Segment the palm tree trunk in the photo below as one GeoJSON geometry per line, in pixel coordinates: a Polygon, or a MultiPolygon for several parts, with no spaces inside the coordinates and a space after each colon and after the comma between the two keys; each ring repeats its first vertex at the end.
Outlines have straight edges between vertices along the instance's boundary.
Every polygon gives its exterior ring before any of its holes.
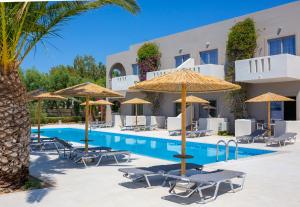
{"type": "Polygon", "coordinates": [[[29,114],[26,105],[26,90],[22,83],[21,83],[19,75],[16,69],[6,76],[0,76],[0,192],[8,192],[18,188],[24,184],[28,177],[29,171],[28,172],[29,162],[29,147],[30,125],[29,114]]]}

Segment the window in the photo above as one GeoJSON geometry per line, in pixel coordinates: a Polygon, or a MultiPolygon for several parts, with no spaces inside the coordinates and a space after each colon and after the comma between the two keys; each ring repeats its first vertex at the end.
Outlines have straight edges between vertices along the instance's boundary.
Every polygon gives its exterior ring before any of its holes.
{"type": "Polygon", "coordinates": [[[139,75],[140,73],[139,69],[138,64],[132,64],[132,71],[133,75],[139,75]]]}
{"type": "Polygon", "coordinates": [[[201,64],[218,64],[218,50],[216,49],[213,50],[205,51],[200,52],[200,56],[201,64]]]}
{"type": "Polygon", "coordinates": [[[190,54],[186,54],[184,55],[176,56],[175,59],[175,67],[177,67],[181,65],[183,63],[190,58],[190,54]]]}
{"type": "Polygon", "coordinates": [[[269,48],[269,55],[285,54],[289,54],[296,55],[296,42],[294,34],[293,36],[290,36],[273,39],[268,40],[269,48]]]}
{"type": "Polygon", "coordinates": [[[111,108],[113,113],[119,113],[120,111],[120,105],[121,105],[119,101],[113,101],[113,104],[111,108]]]}
{"type": "MultiPolygon", "coordinates": [[[[138,104],[137,107],[137,115],[143,115],[143,105],[142,104],[138,104]]],[[[133,114],[131,115],[136,115],[136,105],[134,105],[136,104],[132,105],[132,110],[133,114]]]]}

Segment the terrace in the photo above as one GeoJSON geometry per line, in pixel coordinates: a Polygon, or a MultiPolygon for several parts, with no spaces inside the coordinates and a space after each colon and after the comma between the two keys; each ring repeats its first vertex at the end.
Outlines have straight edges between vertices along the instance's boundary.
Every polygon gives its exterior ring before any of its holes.
{"type": "MultiPolygon", "coordinates": [[[[30,168],[31,174],[45,180],[52,182],[54,187],[45,189],[2,195],[0,199],[1,206],[30,206],[34,205],[41,206],[59,206],[63,202],[65,206],[99,206],[99,204],[105,204],[105,206],[123,206],[125,201],[132,206],[182,206],[187,203],[190,206],[200,206],[197,202],[199,196],[196,194],[190,199],[180,199],[172,197],[168,193],[168,188],[156,186],[150,189],[146,188],[143,183],[132,183],[127,181],[118,170],[118,168],[132,166],[149,166],[170,163],[169,161],[147,157],[139,155],[133,155],[131,162],[117,165],[113,164],[107,164],[97,167],[82,168],[67,161],[62,159],[57,159],[57,155],[50,153],[33,153],[31,157],[31,164],[30,168]]],[[[227,188],[224,187],[217,199],[213,202],[207,204],[204,206],[268,206],[270,201],[277,206],[298,206],[299,202],[297,196],[289,196],[288,199],[282,199],[282,194],[287,195],[294,195],[297,190],[297,183],[300,183],[300,179],[298,175],[300,168],[296,163],[300,162],[299,152],[300,148],[299,142],[293,145],[289,145],[284,148],[276,148],[277,153],[270,154],[226,162],[219,162],[205,166],[205,169],[228,169],[248,172],[244,190],[234,194],[227,193],[223,194],[227,188]],[[280,168],[284,169],[284,173],[278,169],[280,162],[280,168]]],[[[130,132],[130,134],[145,136],[170,138],[165,131],[158,130],[153,132],[130,132]]],[[[214,143],[221,137],[217,136],[196,138],[191,141],[195,142],[214,143]]],[[[83,125],[72,125],[58,125],[46,126],[51,128],[70,127],[83,129],[83,125]]],[[[246,145],[246,147],[266,149],[271,149],[260,143],[246,145]]],[[[102,131],[124,133],[115,129],[101,129],[102,131]]],[[[172,139],[179,139],[179,137],[172,137],[172,139]]]]}
{"type": "Polygon", "coordinates": [[[253,83],[263,83],[278,82],[293,81],[300,80],[300,69],[299,71],[300,63],[300,57],[298,56],[287,54],[281,54],[279,55],[267,56],[254,58],[250,59],[240,60],[236,61],[235,66],[236,64],[236,81],[240,82],[253,83]]]}
{"type": "MultiPolygon", "coordinates": [[[[151,72],[147,72],[146,77],[147,80],[157,77],[185,68],[187,68],[200,73],[206,76],[211,76],[224,80],[225,75],[224,66],[225,65],[207,64],[199,65],[195,65],[195,60],[192,58],[190,58],[176,68],[158,70],[158,71],[151,72]]],[[[121,91],[127,91],[129,87],[140,81],[139,76],[137,75],[123,75],[119,77],[115,77],[111,79],[110,84],[112,90],[121,91]]]]}

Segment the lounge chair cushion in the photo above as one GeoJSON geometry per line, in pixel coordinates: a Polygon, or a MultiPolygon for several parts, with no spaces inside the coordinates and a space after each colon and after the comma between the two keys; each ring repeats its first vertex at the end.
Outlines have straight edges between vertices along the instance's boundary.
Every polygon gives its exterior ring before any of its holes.
{"type": "Polygon", "coordinates": [[[218,170],[216,171],[203,173],[190,176],[189,179],[191,182],[198,183],[209,183],[213,182],[214,183],[221,182],[227,180],[231,180],[231,179],[240,177],[244,175],[245,175],[245,173],[237,171],[225,170],[218,170]]]}
{"type": "MultiPolygon", "coordinates": [[[[180,164],[171,164],[167,165],[159,165],[147,167],[128,168],[120,168],[119,171],[128,174],[141,174],[145,173],[146,174],[161,173],[161,174],[172,171],[179,170],[180,168],[180,164]]],[[[196,169],[201,170],[203,166],[191,163],[187,163],[186,166],[187,169],[196,169]]]]}

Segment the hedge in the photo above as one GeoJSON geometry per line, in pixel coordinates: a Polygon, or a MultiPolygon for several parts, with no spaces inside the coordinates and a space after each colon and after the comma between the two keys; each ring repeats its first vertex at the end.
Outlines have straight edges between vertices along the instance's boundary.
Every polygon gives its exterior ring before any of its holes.
{"type": "Polygon", "coordinates": [[[82,117],[80,116],[69,116],[67,117],[46,117],[45,123],[58,123],[60,119],[62,122],[63,123],[69,123],[74,122],[72,123],[82,121],[82,117]]]}

